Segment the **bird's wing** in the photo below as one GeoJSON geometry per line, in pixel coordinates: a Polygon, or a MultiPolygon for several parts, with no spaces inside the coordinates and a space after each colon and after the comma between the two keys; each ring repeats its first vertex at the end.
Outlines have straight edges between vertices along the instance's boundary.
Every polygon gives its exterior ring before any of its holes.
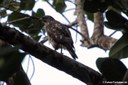
{"type": "Polygon", "coordinates": [[[55,26],[58,30],[57,29],[58,33],[60,33],[63,37],[62,41],[64,42],[71,43],[73,44],[73,40],[72,39],[71,34],[68,27],[67,27],[63,24],[59,22],[57,22],[55,26]]]}

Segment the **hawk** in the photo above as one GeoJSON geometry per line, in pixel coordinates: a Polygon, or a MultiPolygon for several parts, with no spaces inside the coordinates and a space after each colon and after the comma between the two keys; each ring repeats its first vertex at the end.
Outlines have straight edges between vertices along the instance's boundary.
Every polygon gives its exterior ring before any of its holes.
{"type": "Polygon", "coordinates": [[[75,53],[75,49],[73,44],[73,40],[72,39],[71,34],[68,28],[69,28],[69,27],[55,20],[53,17],[49,16],[44,16],[42,19],[42,20],[44,24],[45,29],[47,33],[49,42],[50,42],[55,50],[59,50],[57,49],[62,48],[69,50],[68,51],[71,55],[73,58],[74,59],[78,58],[76,54],[75,53]]]}

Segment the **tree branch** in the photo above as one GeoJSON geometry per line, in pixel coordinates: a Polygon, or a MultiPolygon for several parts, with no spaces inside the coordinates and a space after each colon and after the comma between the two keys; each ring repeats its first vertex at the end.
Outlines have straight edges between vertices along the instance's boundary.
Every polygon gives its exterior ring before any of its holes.
{"type": "Polygon", "coordinates": [[[104,23],[103,25],[104,21],[103,23],[104,19],[103,14],[101,12],[98,12],[94,13],[94,30],[93,34],[91,38],[93,40],[94,44],[97,44],[98,42],[99,36],[100,38],[103,34],[104,36],[104,23]]]}
{"type": "Polygon", "coordinates": [[[8,85],[31,85],[31,84],[27,76],[22,67],[23,66],[20,66],[17,71],[18,72],[16,72],[8,79],[7,84],[8,85]]]}
{"type": "Polygon", "coordinates": [[[110,36],[108,36],[104,35],[104,20],[103,13],[99,12],[95,12],[97,13],[94,13],[94,30],[93,34],[91,38],[93,40],[93,44],[92,47],[96,46],[101,48],[105,50],[110,50],[110,48],[114,45],[117,40],[113,38],[110,36]]]}
{"type": "Polygon", "coordinates": [[[96,85],[99,85],[100,82],[101,84],[103,79],[101,74],[87,66],[84,65],[66,56],[56,52],[56,51],[49,48],[36,41],[29,37],[24,35],[18,31],[13,28],[11,28],[7,26],[2,26],[2,24],[0,24],[0,39],[1,39],[15,46],[16,45],[21,45],[21,49],[25,51],[26,52],[27,52],[32,55],[44,62],[60,70],[65,72],[74,77],[86,83],[89,83],[90,81],[96,85]]]}
{"type": "Polygon", "coordinates": [[[112,46],[116,43],[117,39],[113,38],[109,36],[104,35],[102,36],[98,39],[98,46],[105,50],[110,50],[112,46]]]}
{"type": "Polygon", "coordinates": [[[81,40],[83,45],[87,47],[90,47],[91,43],[89,37],[88,29],[85,19],[83,7],[84,0],[76,0],[76,8],[77,20],[78,24],[79,24],[82,35],[83,35],[85,36],[81,38],[84,38],[81,40]]]}

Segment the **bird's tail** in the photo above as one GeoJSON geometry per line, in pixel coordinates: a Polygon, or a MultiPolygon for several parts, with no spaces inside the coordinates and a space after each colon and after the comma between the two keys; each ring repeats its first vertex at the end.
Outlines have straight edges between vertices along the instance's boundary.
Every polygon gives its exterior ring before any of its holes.
{"type": "Polygon", "coordinates": [[[68,46],[66,47],[68,51],[73,58],[74,59],[76,60],[78,58],[76,54],[74,49],[70,46],[68,46]]]}

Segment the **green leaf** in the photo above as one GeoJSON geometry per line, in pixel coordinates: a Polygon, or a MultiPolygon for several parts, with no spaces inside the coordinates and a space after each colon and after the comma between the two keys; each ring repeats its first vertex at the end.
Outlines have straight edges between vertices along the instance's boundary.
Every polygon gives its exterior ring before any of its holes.
{"type": "Polygon", "coordinates": [[[108,4],[109,5],[113,7],[113,8],[126,14],[127,16],[128,14],[128,10],[126,5],[127,1],[128,0],[106,0],[108,4]]]}
{"type": "Polygon", "coordinates": [[[9,23],[13,24],[15,26],[19,27],[23,30],[27,28],[29,28],[27,27],[31,25],[31,18],[30,20],[29,15],[24,14],[16,12],[14,12],[12,13],[8,16],[8,19],[9,23]]]}
{"type": "Polygon", "coordinates": [[[91,13],[94,13],[98,11],[103,12],[107,9],[108,5],[106,2],[106,0],[102,1],[104,0],[85,0],[84,5],[84,10],[91,13]]]}
{"type": "Polygon", "coordinates": [[[119,26],[115,25],[114,25],[110,22],[105,21],[104,24],[107,28],[114,30],[120,31],[124,32],[123,28],[119,28],[119,26]]]}
{"type": "Polygon", "coordinates": [[[32,19],[31,22],[32,24],[27,31],[28,31],[28,33],[35,37],[36,36],[37,38],[38,34],[42,28],[43,27],[43,23],[41,23],[41,21],[37,19],[32,19]]]}
{"type": "Polygon", "coordinates": [[[3,3],[0,4],[0,7],[7,8],[9,10],[15,11],[19,10],[20,4],[21,3],[13,0],[3,0],[3,3]]]}
{"type": "Polygon", "coordinates": [[[94,22],[94,18],[93,13],[86,12],[87,18],[93,22],[94,22]]]}
{"type": "Polygon", "coordinates": [[[62,13],[65,9],[66,7],[65,0],[54,0],[53,5],[56,11],[62,13]]]}
{"type": "Polygon", "coordinates": [[[119,59],[128,57],[128,34],[124,33],[126,34],[123,34],[123,35],[115,44],[111,49],[109,53],[109,55],[111,58],[115,58],[119,59]]]}
{"type": "Polygon", "coordinates": [[[36,13],[34,12],[32,12],[32,16],[41,18],[45,15],[44,10],[39,8],[36,13]]]}
{"type": "Polygon", "coordinates": [[[20,6],[20,2],[12,1],[13,2],[9,2],[8,7],[10,10],[15,11],[19,10],[20,6]]]}
{"type": "Polygon", "coordinates": [[[16,12],[13,12],[13,13],[9,15],[8,20],[9,23],[15,26],[20,28],[20,30],[24,31],[29,34],[33,37],[33,36],[37,36],[40,30],[41,28],[42,30],[43,25],[40,20],[36,17],[32,16],[32,17],[28,15],[16,12]]]}
{"type": "Polygon", "coordinates": [[[125,73],[127,70],[126,66],[119,60],[118,59],[108,58],[98,58],[96,62],[96,64],[99,70],[108,81],[122,81],[123,77],[124,77],[125,73]]]}
{"type": "Polygon", "coordinates": [[[0,0],[0,4],[1,3],[4,5],[8,5],[9,3],[13,1],[14,0],[0,0]]]}
{"type": "Polygon", "coordinates": [[[19,67],[20,66],[22,61],[26,54],[25,53],[21,53],[17,50],[21,47],[20,46],[12,47],[8,46],[10,47],[1,48],[0,51],[0,61],[4,64],[1,64],[0,69],[0,82],[1,80],[4,81],[8,79],[8,77],[9,77],[15,72],[16,72],[19,67]]]}
{"type": "Polygon", "coordinates": [[[20,7],[21,10],[32,10],[35,4],[35,0],[21,0],[20,7]]]}
{"type": "Polygon", "coordinates": [[[3,1],[4,0],[0,0],[0,5],[3,1]]]}
{"type": "Polygon", "coordinates": [[[128,27],[127,23],[128,25],[128,20],[123,17],[118,13],[112,10],[110,10],[106,12],[106,17],[108,21],[108,23],[107,24],[112,27],[116,29],[115,30],[121,29],[122,30],[128,32],[128,27]]]}
{"type": "Polygon", "coordinates": [[[6,10],[0,10],[0,17],[6,17],[7,15],[7,14],[6,10]]]}

